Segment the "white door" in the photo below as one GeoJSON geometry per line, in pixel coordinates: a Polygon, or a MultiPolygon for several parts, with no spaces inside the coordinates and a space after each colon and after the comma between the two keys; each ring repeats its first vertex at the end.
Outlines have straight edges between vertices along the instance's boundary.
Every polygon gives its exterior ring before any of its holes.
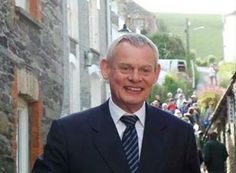
{"type": "Polygon", "coordinates": [[[17,143],[17,160],[16,164],[17,168],[17,173],[28,173],[29,171],[29,123],[28,106],[27,102],[21,99],[19,99],[18,103],[18,122],[16,139],[17,143]]]}

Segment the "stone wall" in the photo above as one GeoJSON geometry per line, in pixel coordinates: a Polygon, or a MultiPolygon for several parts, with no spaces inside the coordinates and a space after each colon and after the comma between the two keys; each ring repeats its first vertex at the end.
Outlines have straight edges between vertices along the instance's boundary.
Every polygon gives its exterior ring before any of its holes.
{"type": "MultiPolygon", "coordinates": [[[[13,87],[13,83],[16,82],[17,71],[20,70],[25,69],[31,73],[38,82],[39,91],[36,92],[41,94],[43,106],[41,111],[42,113],[42,128],[37,130],[42,132],[43,144],[51,122],[51,121],[59,117],[61,112],[61,108],[63,100],[62,96],[63,90],[63,39],[63,18],[62,1],[48,0],[41,1],[41,21],[36,21],[26,12],[22,9],[14,7],[13,1],[5,0],[1,0],[0,7],[0,173],[14,173],[16,168],[16,139],[17,105],[14,105],[14,98],[12,94],[13,87]]],[[[30,105],[34,100],[26,99],[30,105]]],[[[34,112],[31,112],[30,116],[34,116],[34,112]]],[[[35,124],[35,122],[28,122],[31,124],[35,124]]],[[[20,94],[18,90],[18,97],[20,94]]],[[[34,141],[34,139],[29,140],[34,141]]]]}

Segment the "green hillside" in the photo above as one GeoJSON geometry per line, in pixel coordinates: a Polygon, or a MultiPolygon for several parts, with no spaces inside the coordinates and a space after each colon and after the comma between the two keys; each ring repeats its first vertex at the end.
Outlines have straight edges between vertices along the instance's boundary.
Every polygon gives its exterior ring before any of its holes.
{"type": "Polygon", "coordinates": [[[186,46],[186,33],[184,32],[186,27],[186,18],[188,18],[190,23],[189,31],[190,35],[190,50],[195,50],[196,52],[197,57],[205,58],[209,55],[213,55],[217,57],[218,60],[222,58],[223,56],[223,19],[221,15],[213,15],[185,14],[158,14],[160,13],[156,14],[157,18],[162,20],[165,25],[167,26],[168,32],[179,35],[183,41],[186,46]],[[201,27],[201,29],[196,30],[193,28],[199,28],[197,27],[201,27]]]}

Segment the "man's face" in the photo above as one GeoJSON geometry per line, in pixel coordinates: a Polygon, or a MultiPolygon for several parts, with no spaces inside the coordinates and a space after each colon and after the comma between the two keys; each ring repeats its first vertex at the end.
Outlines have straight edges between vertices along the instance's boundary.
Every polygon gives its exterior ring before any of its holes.
{"type": "Polygon", "coordinates": [[[103,60],[101,63],[101,67],[102,73],[104,78],[109,80],[111,91],[112,98],[115,103],[124,110],[130,113],[132,113],[136,111],[140,108],[151,92],[152,86],[156,81],[158,77],[160,71],[160,67],[156,63],[155,59],[156,59],[155,55],[152,49],[148,46],[140,47],[136,47],[126,42],[121,42],[118,46],[113,54],[113,58],[111,61],[103,60]]]}

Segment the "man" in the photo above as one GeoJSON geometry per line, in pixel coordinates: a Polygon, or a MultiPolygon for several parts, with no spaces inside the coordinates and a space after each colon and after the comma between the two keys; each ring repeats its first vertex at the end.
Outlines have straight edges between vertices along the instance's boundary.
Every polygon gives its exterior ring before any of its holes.
{"type": "Polygon", "coordinates": [[[209,139],[205,144],[203,147],[203,157],[205,164],[206,167],[209,173],[224,173],[225,169],[225,165],[224,164],[228,156],[228,153],[224,144],[217,141],[217,133],[215,132],[211,132],[209,135],[209,139]]]}
{"type": "Polygon", "coordinates": [[[158,52],[156,47],[147,37],[137,34],[127,34],[122,36],[113,42],[108,51],[107,57],[101,61],[101,70],[103,77],[110,83],[111,96],[108,101],[101,105],[83,112],[71,115],[53,122],[47,138],[47,143],[44,149],[44,154],[37,159],[32,172],[35,173],[136,173],[200,173],[199,165],[194,134],[192,126],[165,112],[159,109],[149,105],[145,102],[151,91],[153,85],[156,81],[160,71],[160,67],[157,63],[158,52]],[[124,119],[128,120],[129,124],[124,119]]]}

